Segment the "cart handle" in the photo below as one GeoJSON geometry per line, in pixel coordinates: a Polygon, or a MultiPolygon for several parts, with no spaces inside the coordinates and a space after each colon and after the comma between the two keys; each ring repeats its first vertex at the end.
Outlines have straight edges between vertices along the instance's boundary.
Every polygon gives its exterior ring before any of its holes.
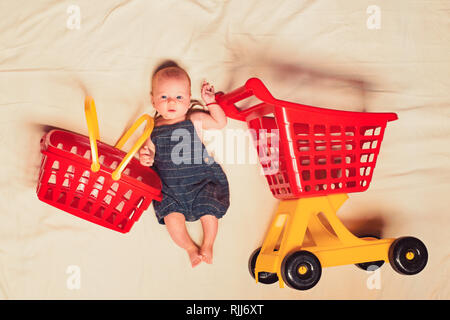
{"type": "Polygon", "coordinates": [[[250,78],[244,85],[226,94],[222,92],[216,93],[215,97],[217,102],[223,109],[226,115],[231,118],[242,121],[247,121],[247,117],[252,114],[257,114],[259,117],[273,112],[274,107],[279,106],[284,108],[298,111],[300,109],[311,112],[325,112],[338,115],[348,114],[349,116],[353,116],[357,114],[362,115],[363,113],[367,117],[377,118],[384,121],[391,121],[399,119],[396,113],[387,113],[375,112],[375,113],[347,111],[324,108],[311,106],[295,103],[285,101],[274,98],[260,79],[256,78],[250,78]],[[244,110],[240,110],[236,107],[235,103],[248,98],[253,95],[263,102],[244,110]]]}
{"type": "MultiPolygon", "coordinates": [[[[126,155],[116,169],[113,171],[112,176],[113,180],[119,180],[123,171],[126,167],[131,159],[143,144],[149,137],[154,127],[154,119],[146,114],[137,119],[134,123],[119,140],[116,144],[114,148],[121,149],[127,141],[136,130],[145,121],[147,122],[143,133],[135,143],[131,149],[126,155]]],[[[99,138],[99,132],[97,115],[95,105],[93,98],[88,96],[85,100],[85,112],[88,128],[92,157],[91,171],[95,172],[99,171],[100,167],[98,158],[97,141],[99,138]]]]}
{"type": "Polygon", "coordinates": [[[223,109],[227,116],[237,120],[246,121],[246,116],[257,108],[259,108],[261,104],[256,105],[244,110],[240,110],[236,107],[235,103],[241,101],[250,97],[253,95],[259,99],[267,103],[275,105],[277,100],[272,96],[268,90],[264,85],[260,79],[256,78],[249,78],[244,85],[226,94],[222,92],[218,92],[215,97],[217,102],[223,109]]]}

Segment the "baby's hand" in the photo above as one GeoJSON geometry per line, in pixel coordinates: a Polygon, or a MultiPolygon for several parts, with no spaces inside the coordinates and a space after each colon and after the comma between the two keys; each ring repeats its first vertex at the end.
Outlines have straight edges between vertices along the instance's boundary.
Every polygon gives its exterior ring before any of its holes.
{"type": "Polygon", "coordinates": [[[204,80],[202,85],[201,92],[202,98],[206,104],[215,102],[215,92],[214,87],[204,80]]]}
{"type": "Polygon", "coordinates": [[[145,145],[145,146],[140,149],[139,152],[139,156],[140,164],[144,166],[152,166],[154,162],[154,155],[155,155],[154,151],[149,148],[149,147],[145,145]]]}

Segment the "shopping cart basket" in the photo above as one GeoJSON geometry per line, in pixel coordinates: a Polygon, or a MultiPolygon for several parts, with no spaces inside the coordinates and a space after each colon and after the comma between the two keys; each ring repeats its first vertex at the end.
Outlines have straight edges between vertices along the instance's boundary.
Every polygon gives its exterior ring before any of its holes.
{"type": "Polygon", "coordinates": [[[388,260],[395,270],[403,274],[416,274],[425,267],[428,255],[425,247],[421,241],[412,237],[393,239],[377,239],[373,236],[358,238],[348,231],[336,216],[336,212],[348,197],[347,193],[366,191],[371,181],[387,122],[398,119],[396,113],[377,113],[353,112],[314,107],[275,99],[259,79],[251,78],[242,86],[228,93],[217,92],[216,99],[228,117],[246,122],[251,132],[263,170],[273,196],[281,201],[262,246],[251,255],[249,263],[250,272],[257,282],[272,283],[280,280],[280,286],[287,284],[294,289],[305,290],[311,288],[319,281],[322,267],[349,264],[354,264],[366,270],[372,266],[378,267],[388,260]],[[244,109],[237,107],[236,103],[249,100],[252,105],[244,109]],[[313,245],[304,242],[307,229],[313,245]]]}
{"type": "Polygon", "coordinates": [[[149,137],[154,124],[153,119],[148,115],[141,116],[113,147],[99,141],[99,131],[94,100],[88,96],[85,101],[85,113],[90,137],[67,131],[54,129],[44,135],[41,140],[41,152],[43,156],[41,164],[37,189],[37,195],[41,201],[86,220],[110,229],[123,233],[128,232],[141,215],[143,211],[147,209],[153,199],[162,200],[160,178],[152,169],[141,166],[139,162],[134,156],[141,146],[149,137]],[[120,150],[135,131],[143,122],[147,122],[144,132],[139,138],[128,153],[120,150]]]}

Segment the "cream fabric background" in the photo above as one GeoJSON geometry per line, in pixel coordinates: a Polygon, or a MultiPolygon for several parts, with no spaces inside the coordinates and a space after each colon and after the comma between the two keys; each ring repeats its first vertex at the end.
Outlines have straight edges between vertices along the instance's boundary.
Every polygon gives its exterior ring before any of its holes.
{"type": "MultiPolygon", "coordinates": [[[[448,196],[450,192],[449,140],[450,4],[447,0],[260,1],[256,0],[118,1],[57,0],[51,1],[3,1],[0,5],[0,145],[2,152],[0,170],[0,298],[5,299],[448,299],[450,295],[449,274],[450,269],[448,196]],[[231,187],[231,207],[221,222],[215,248],[214,264],[191,269],[186,254],[172,243],[164,227],[157,225],[152,206],[128,234],[123,235],[92,224],[40,202],[35,195],[40,159],[39,140],[48,127],[56,127],[87,134],[82,105],[85,95],[90,93],[96,100],[102,142],[114,144],[127,127],[142,113],[154,114],[149,98],[149,76],[156,65],[166,59],[173,59],[186,68],[193,80],[193,96],[200,99],[200,83],[205,78],[225,92],[243,84],[251,76],[261,77],[276,98],[339,109],[396,112],[400,120],[389,123],[371,186],[367,192],[352,194],[340,211],[340,218],[353,232],[382,231],[385,237],[416,236],[426,243],[429,253],[428,267],[416,276],[400,276],[387,263],[380,271],[380,289],[369,290],[366,283],[371,275],[352,266],[326,268],[317,286],[306,292],[272,286],[256,285],[246,269],[249,255],[262,241],[278,202],[271,194],[257,164],[223,164],[231,187]],[[366,23],[371,15],[365,11],[372,4],[381,9],[381,29],[369,30],[366,23]],[[81,289],[71,291],[67,286],[71,264],[81,269],[81,289]],[[69,29],[66,24],[73,14],[69,9],[72,4],[81,8],[80,29],[69,29]]],[[[194,223],[188,226],[197,241],[201,241],[201,225],[194,223]]],[[[245,123],[230,120],[227,129],[246,129],[245,123]]]]}

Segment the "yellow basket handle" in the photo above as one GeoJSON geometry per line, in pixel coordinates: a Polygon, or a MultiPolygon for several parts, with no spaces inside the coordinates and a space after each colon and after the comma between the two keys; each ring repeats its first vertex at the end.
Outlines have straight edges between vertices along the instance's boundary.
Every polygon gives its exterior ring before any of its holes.
{"type": "MultiPolygon", "coordinates": [[[[140,117],[126,132],[119,140],[116,145],[115,148],[121,149],[127,141],[140,125],[145,121],[147,122],[143,133],[112,174],[113,180],[119,180],[123,171],[126,167],[131,159],[150,136],[154,126],[154,119],[146,114],[140,117]]],[[[85,102],[85,111],[88,128],[93,162],[92,161],[91,170],[96,173],[100,168],[98,157],[98,153],[96,140],[99,140],[99,133],[97,115],[94,101],[92,97],[86,97],[85,102]]]]}
{"type": "Polygon", "coordinates": [[[93,98],[89,96],[85,98],[85,114],[88,128],[92,159],[91,170],[96,173],[100,168],[97,145],[96,141],[100,139],[99,134],[98,122],[96,110],[95,105],[93,98]]]}
{"type": "Polygon", "coordinates": [[[113,180],[119,180],[122,172],[128,164],[132,157],[137,153],[140,148],[150,136],[152,131],[154,127],[154,119],[150,116],[148,114],[144,114],[137,120],[134,123],[127,131],[119,140],[116,145],[115,148],[121,149],[126,142],[135,131],[145,120],[147,122],[143,133],[135,143],[131,149],[124,158],[112,174],[113,180]]]}

